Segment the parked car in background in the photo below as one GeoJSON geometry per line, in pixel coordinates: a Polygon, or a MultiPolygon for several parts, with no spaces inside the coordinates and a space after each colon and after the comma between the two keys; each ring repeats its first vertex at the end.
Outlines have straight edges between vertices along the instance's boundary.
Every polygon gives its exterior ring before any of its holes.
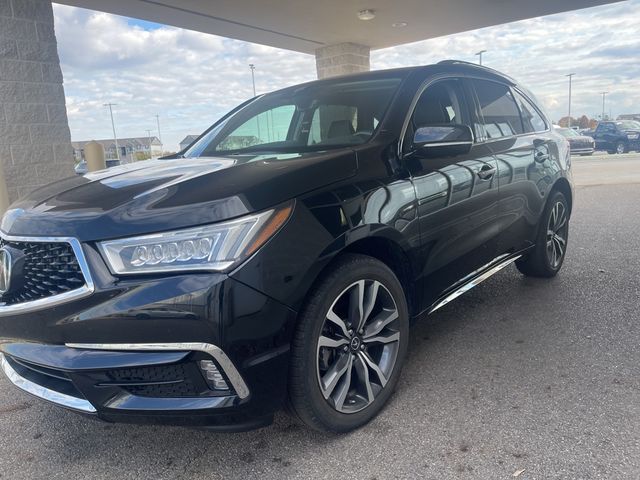
{"type": "Polygon", "coordinates": [[[595,140],[591,137],[579,134],[576,130],[562,127],[554,127],[555,130],[568,140],[570,147],[571,154],[578,154],[583,156],[592,155],[595,149],[595,140]]]}
{"type": "MultiPolygon", "coordinates": [[[[88,169],[87,164],[85,160],[81,160],[74,168],[76,174],[83,175],[87,173],[88,169]]],[[[106,164],[106,168],[109,168],[120,165],[120,161],[116,159],[112,160],[108,158],[105,162],[106,164]]]]}
{"type": "Polygon", "coordinates": [[[615,153],[620,154],[632,151],[640,151],[640,122],[632,120],[622,120],[618,121],[600,121],[594,133],[593,137],[596,143],[596,150],[605,150],[611,154],[615,153]]]}
{"type": "MultiPolygon", "coordinates": [[[[342,433],[366,424],[383,408],[397,384],[408,349],[412,322],[442,307],[513,262],[524,275],[549,278],[558,274],[565,258],[573,200],[568,143],[551,126],[532,94],[512,79],[493,70],[464,62],[449,61],[427,66],[368,72],[310,82],[253,98],[220,119],[194,143],[171,159],[140,162],[51,184],[11,205],[1,222],[0,365],[12,383],[38,397],[73,410],[110,421],[206,425],[234,431],[270,424],[276,411],[288,404],[291,413],[311,428],[342,433]]],[[[447,385],[430,386],[447,396],[447,385]]]]}

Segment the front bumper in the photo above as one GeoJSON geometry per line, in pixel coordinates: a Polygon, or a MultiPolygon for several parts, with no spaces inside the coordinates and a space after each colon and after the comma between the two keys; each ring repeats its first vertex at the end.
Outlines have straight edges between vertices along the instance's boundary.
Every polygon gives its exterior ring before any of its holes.
{"type": "Polygon", "coordinates": [[[595,149],[595,147],[576,147],[570,149],[570,153],[573,155],[578,154],[576,155],[585,154],[590,154],[594,153],[595,149]]]}
{"type": "Polygon", "coordinates": [[[267,424],[285,399],[290,340],[295,317],[294,311],[260,292],[222,274],[197,274],[151,277],[121,280],[111,276],[97,253],[89,246],[83,245],[93,284],[93,293],[44,309],[17,311],[0,316],[0,349],[2,369],[12,383],[26,392],[61,406],[108,421],[178,424],[218,427],[225,430],[242,430],[267,424]],[[208,383],[199,364],[204,360],[214,363],[228,385],[228,390],[215,390],[208,383]]]}

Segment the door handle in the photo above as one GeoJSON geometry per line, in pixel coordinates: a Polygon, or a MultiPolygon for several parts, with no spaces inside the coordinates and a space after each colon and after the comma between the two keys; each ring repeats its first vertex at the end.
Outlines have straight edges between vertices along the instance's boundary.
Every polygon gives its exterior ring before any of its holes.
{"type": "Polygon", "coordinates": [[[478,177],[483,180],[487,180],[491,178],[496,172],[496,168],[488,165],[484,165],[477,173],[478,177]]]}
{"type": "Polygon", "coordinates": [[[549,155],[548,154],[543,152],[544,151],[537,150],[534,157],[536,162],[541,163],[542,163],[549,159],[549,155]]]}

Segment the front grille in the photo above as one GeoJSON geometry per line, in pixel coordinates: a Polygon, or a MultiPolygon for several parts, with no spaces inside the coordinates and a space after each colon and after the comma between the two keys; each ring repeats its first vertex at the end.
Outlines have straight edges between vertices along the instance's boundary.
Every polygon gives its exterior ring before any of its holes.
{"type": "Polygon", "coordinates": [[[208,390],[204,380],[200,380],[201,375],[193,363],[180,364],[112,370],[108,372],[108,376],[111,380],[110,384],[119,386],[134,395],[146,397],[189,397],[198,396],[208,390]]]}
{"type": "Polygon", "coordinates": [[[0,305],[11,305],[46,298],[80,288],[85,284],[85,279],[72,247],[68,242],[17,242],[0,239],[0,247],[7,246],[20,250],[25,256],[25,260],[21,279],[12,279],[12,281],[21,281],[22,283],[17,289],[0,296],[0,305]]]}

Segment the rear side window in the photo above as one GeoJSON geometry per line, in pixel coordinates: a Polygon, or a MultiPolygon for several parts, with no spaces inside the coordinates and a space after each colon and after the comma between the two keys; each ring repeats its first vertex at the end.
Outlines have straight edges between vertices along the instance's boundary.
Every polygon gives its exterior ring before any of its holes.
{"type": "Polygon", "coordinates": [[[480,106],[481,116],[481,122],[487,139],[492,139],[511,136],[524,133],[519,111],[515,100],[509,87],[500,83],[482,80],[473,80],[480,106]]]}
{"type": "Polygon", "coordinates": [[[529,101],[523,96],[519,92],[515,91],[514,94],[521,113],[524,133],[539,132],[545,131],[547,127],[546,123],[542,117],[529,101]]]}

